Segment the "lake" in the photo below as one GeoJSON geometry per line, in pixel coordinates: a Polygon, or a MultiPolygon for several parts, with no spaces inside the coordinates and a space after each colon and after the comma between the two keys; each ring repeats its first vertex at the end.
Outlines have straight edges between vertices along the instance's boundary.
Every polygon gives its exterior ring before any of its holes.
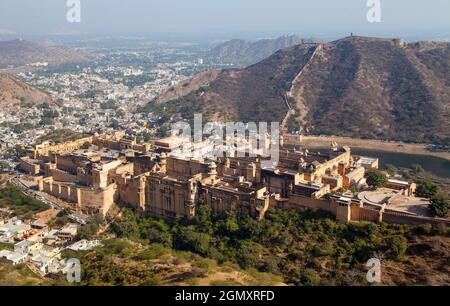
{"type": "MultiPolygon", "coordinates": [[[[419,155],[400,153],[369,150],[359,149],[357,148],[353,149],[352,147],[352,154],[379,158],[381,168],[384,168],[386,164],[391,164],[400,167],[409,168],[413,164],[418,164],[422,166],[425,170],[430,172],[437,176],[444,178],[450,178],[450,161],[440,158],[432,156],[419,155]]],[[[315,149],[312,151],[318,151],[327,152],[328,149],[324,148],[325,149],[315,149]]]]}

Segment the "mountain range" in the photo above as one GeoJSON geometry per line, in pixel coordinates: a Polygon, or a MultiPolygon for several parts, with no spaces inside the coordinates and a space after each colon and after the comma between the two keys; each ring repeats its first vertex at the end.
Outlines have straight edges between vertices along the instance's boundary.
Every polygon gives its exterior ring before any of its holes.
{"type": "Polygon", "coordinates": [[[243,69],[228,69],[209,74],[210,79],[203,78],[201,83],[192,85],[186,82],[182,94],[159,102],[165,102],[165,111],[176,117],[191,118],[195,112],[202,112],[209,120],[228,121],[281,121],[286,129],[299,129],[305,134],[326,134],[377,139],[430,142],[450,137],[450,44],[426,41],[407,44],[401,39],[387,39],[351,36],[333,42],[310,44],[300,44],[283,49],[256,64],[243,69]]]}
{"type": "Polygon", "coordinates": [[[0,66],[21,66],[36,63],[60,64],[72,62],[81,62],[89,60],[93,58],[93,55],[68,48],[57,46],[44,45],[20,39],[5,41],[0,41],[0,66]]]}
{"type": "Polygon", "coordinates": [[[273,39],[263,39],[254,41],[250,41],[238,39],[234,39],[221,44],[212,49],[206,56],[206,61],[210,63],[228,65],[235,67],[246,67],[254,64],[268,57],[277,51],[288,47],[306,42],[313,42],[312,39],[305,40],[296,35],[286,35],[273,39]]]}

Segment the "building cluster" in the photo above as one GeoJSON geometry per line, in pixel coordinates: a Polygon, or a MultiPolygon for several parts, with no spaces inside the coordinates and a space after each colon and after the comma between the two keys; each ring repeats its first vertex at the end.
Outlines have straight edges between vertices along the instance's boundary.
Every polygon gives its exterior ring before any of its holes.
{"type": "Polygon", "coordinates": [[[68,224],[58,229],[49,229],[46,225],[25,223],[16,217],[13,218],[0,220],[0,243],[13,245],[13,249],[6,249],[0,250],[0,260],[6,260],[10,262],[14,265],[23,264],[27,264],[35,271],[42,275],[53,273],[64,272],[66,265],[66,260],[62,258],[61,253],[64,249],[67,249],[76,251],[93,249],[101,244],[97,241],[92,241],[82,240],[74,242],[76,236],[78,231],[78,226],[75,224],[68,224]]]}
{"type": "MultiPolygon", "coordinates": [[[[70,64],[67,68],[41,67],[42,69],[19,73],[15,76],[25,82],[48,93],[52,100],[47,103],[37,103],[30,101],[14,104],[6,109],[0,109],[0,157],[17,145],[25,146],[38,142],[40,138],[45,136],[56,130],[66,129],[81,133],[107,132],[119,129],[134,135],[152,134],[156,131],[154,124],[158,119],[157,115],[134,113],[137,107],[143,106],[154,99],[159,93],[180,82],[199,71],[202,67],[197,58],[182,48],[157,47],[148,51],[136,52],[124,52],[120,51],[103,54],[104,50],[98,52],[102,55],[98,61],[81,64],[73,68],[70,64]]],[[[10,163],[14,162],[6,156],[10,163]]]]}
{"type": "MultiPolygon", "coordinates": [[[[231,210],[240,215],[248,215],[261,220],[269,209],[321,209],[331,212],[342,222],[365,220],[380,222],[387,211],[386,203],[370,203],[360,199],[355,194],[367,188],[365,177],[366,169],[379,167],[377,159],[352,155],[349,147],[340,148],[334,143],[326,154],[312,153],[307,150],[285,149],[282,143],[279,149],[279,161],[275,167],[267,167],[263,161],[268,159],[267,155],[236,151],[211,159],[202,154],[195,158],[180,149],[186,139],[174,136],[147,143],[140,143],[121,132],[111,134],[97,135],[57,145],[45,143],[28,150],[27,157],[21,158],[20,165],[23,170],[34,176],[39,190],[68,202],[75,211],[87,214],[106,214],[114,203],[124,203],[145,214],[166,219],[182,216],[193,219],[200,204],[209,205],[216,214],[231,210]],[[343,194],[343,190],[352,191],[343,194]]],[[[408,197],[414,195],[415,185],[405,182],[389,180],[389,188],[395,190],[395,195],[408,197]]],[[[205,140],[201,145],[203,151],[212,152],[218,143],[205,140]]]]}

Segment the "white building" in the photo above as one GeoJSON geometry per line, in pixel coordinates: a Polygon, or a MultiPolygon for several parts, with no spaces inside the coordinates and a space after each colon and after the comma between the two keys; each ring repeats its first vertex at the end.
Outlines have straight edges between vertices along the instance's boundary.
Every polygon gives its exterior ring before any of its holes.
{"type": "Polygon", "coordinates": [[[26,262],[28,258],[28,255],[26,254],[17,253],[12,251],[6,250],[1,250],[0,253],[0,258],[3,258],[11,262],[12,262],[13,265],[16,265],[21,264],[26,262]]]}

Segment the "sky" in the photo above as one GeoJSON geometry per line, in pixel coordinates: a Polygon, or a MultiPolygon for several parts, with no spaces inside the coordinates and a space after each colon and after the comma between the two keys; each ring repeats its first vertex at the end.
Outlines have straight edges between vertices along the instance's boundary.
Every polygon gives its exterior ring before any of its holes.
{"type": "Polygon", "coordinates": [[[36,35],[60,33],[74,33],[110,35],[162,35],[166,34],[182,36],[269,36],[294,33],[307,37],[336,36],[352,33],[360,35],[394,36],[411,35],[418,33],[428,33],[433,36],[446,35],[450,32],[450,0],[379,0],[381,5],[381,23],[368,23],[366,16],[368,11],[367,0],[184,0],[79,0],[81,4],[81,23],[69,23],[65,17],[69,9],[66,5],[67,0],[0,0],[0,34],[13,32],[19,35],[36,35]]]}

